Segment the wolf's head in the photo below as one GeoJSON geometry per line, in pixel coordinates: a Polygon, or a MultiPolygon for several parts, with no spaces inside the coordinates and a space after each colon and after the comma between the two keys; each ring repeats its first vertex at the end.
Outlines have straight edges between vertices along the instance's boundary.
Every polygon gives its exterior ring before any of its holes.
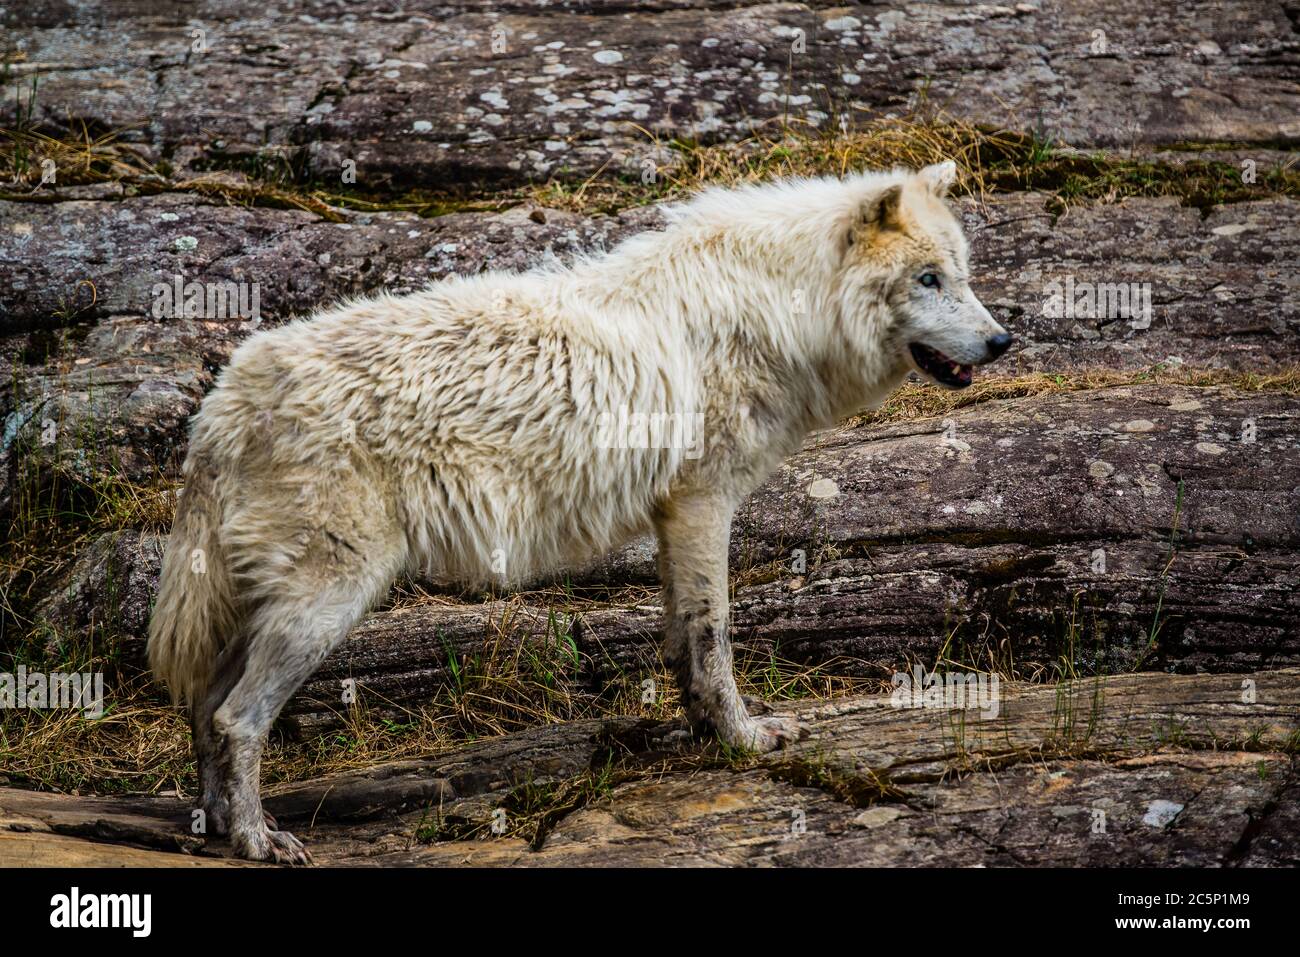
{"type": "Polygon", "coordinates": [[[1012,338],[975,296],[969,285],[967,244],[957,220],[943,200],[956,176],[955,163],[947,162],[924,168],[916,174],[880,186],[865,200],[848,232],[841,283],[847,315],[865,315],[869,303],[884,303],[887,313],[882,345],[922,375],[946,387],[960,390],[971,384],[973,367],[994,361],[1010,347],[1012,338]]]}

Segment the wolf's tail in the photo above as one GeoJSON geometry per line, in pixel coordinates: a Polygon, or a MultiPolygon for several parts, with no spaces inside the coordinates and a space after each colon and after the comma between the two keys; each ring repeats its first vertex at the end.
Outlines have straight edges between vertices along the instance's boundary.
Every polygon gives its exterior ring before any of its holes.
{"type": "Polygon", "coordinates": [[[196,466],[191,471],[179,501],[176,516],[163,560],[159,588],[149,627],[148,660],[154,675],[169,688],[174,702],[194,703],[200,700],[209,683],[217,656],[234,627],[235,613],[231,578],[220,544],[218,532],[221,519],[221,505],[212,470],[196,466]]]}

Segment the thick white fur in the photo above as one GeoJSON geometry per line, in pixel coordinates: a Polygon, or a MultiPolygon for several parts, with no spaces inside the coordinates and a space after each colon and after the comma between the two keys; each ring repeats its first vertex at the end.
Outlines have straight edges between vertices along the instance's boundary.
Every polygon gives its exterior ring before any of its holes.
{"type": "Polygon", "coordinates": [[[255,821],[257,740],[295,688],[404,569],[460,580],[516,579],[584,561],[647,529],[659,532],[668,627],[665,651],[684,685],[688,715],[711,724],[731,742],[766,749],[789,737],[790,727],[748,718],[734,690],[726,632],[726,531],[733,510],[807,434],[887,397],[911,367],[906,344],[920,340],[963,362],[985,362],[984,340],[1001,331],[966,286],[966,248],[956,221],[941,200],[954,171],[946,164],[914,174],[900,171],[712,190],[669,212],[670,225],[569,265],[449,279],[414,295],[359,300],[254,336],[239,348],[194,420],[184,489],[151,628],[150,659],[158,676],[191,705],[201,762],[220,768],[205,779],[205,804],[218,819],[228,815],[236,843],[247,856],[301,859],[296,841],[255,821]],[[683,449],[601,448],[601,415],[622,408],[641,413],[703,413],[704,445],[697,458],[683,449]],[[946,277],[944,295],[918,289],[915,272],[933,265],[946,277]]]}

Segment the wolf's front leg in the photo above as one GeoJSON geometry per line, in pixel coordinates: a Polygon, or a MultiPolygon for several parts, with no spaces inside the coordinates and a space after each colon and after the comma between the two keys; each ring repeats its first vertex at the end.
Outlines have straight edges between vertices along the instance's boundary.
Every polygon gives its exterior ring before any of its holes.
{"type": "Polygon", "coordinates": [[[729,745],[759,752],[772,751],[800,738],[799,724],[789,717],[751,718],[735,682],[731,642],[728,633],[728,545],[733,508],[728,502],[711,498],[673,499],[657,521],[659,544],[659,567],[664,593],[665,624],[663,648],[665,660],[676,676],[686,715],[695,729],[711,729],[729,745]]]}

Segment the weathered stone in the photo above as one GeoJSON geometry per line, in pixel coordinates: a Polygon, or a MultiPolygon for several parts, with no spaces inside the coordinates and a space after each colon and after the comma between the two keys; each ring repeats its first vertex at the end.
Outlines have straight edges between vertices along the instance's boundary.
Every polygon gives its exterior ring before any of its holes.
{"type": "Polygon", "coordinates": [[[844,653],[861,657],[872,646],[868,635],[888,636],[878,648],[890,655],[934,653],[952,632],[976,645],[1012,637],[1015,658],[1050,662],[1063,654],[1081,664],[1124,666],[1140,660],[1181,668],[1294,663],[1300,650],[1296,599],[1300,461],[1294,396],[1238,394],[1227,390],[1143,386],[1107,389],[979,406],[941,421],[935,419],[821,434],[743,506],[733,532],[733,558],[790,565],[796,547],[805,549],[810,569],[819,552],[829,559],[797,593],[768,585],[757,630],[784,636],[783,651],[796,657],[814,633],[822,657],[840,636],[844,653]],[[830,483],[837,492],[831,499],[810,496],[812,482],[830,483]]]}
{"type": "Polygon", "coordinates": [[[45,596],[36,609],[37,627],[56,648],[69,639],[78,641],[95,634],[102,634],[114,642],[127,661],[142,665],[144,661],[144,641],[157,588],[165,540],[163,535],[122,530],[104,534],[91,544],[78,558],[62,585],[45,596]]]}
{"type": "Polygon", "coordinates": [[[257,316],[241,314],[233,296],[210,301],[186,315],[247,333],[256,319],[276,324],[343,298],[383,289],[399,295],[449,275],[531,266],[550,254],[563,257],[609,244],[660,219],[653,210],[634,209],[617,216],[581,216],[561,210],[546,210],[540,222],[530,217],[533,207],[521,206],[495,214],[457,213],[427,219],[410,212],[358,213],[340,211],[346,222],[329,222],[307,211],[221,205],[186,192],[48,203],[0,202],[0,258],[11,265],[0,277],[0,331],[7,335],[34,329],[51,329],[112,317],[169,319],[175,283],[248,284],[238,302],[251,304],[256,283],[257,316]]]}
{"type": "Polygon", "coordinates": [[[1299,403],[1289,394],[1238,392],[1227,388],[1135,385],[985,403],[946,416],[819,433],[741,508],[735,547],[759,560],[787,557],[778,537],[784,527],[787,542],[824,542],[832,545],[946,540],[982,544],[1083,538],[1090,534],[1153,541],[1174,539],[1179,547],[1206,546],[1250,549],[1295,546],[1300,529],[1295,520],[1300,469],[1299,403]],[[816,482],[827,483],[833,494],[811,494],[816,482]]]}
{"type": "MultiPolygon", "coordinates": [[[[1297,771],[1294,750],[1300,715],[1300,671],[1203,676],[1134,675],[1046,686],[1004,684],[986,693],[996,709],[971,710],[954,702],[913,709],[886,695],[787,704],[811,734],[786,751],[740,761],[726,759],[708,744],[683,741],[678,725],[630,720],[572,722],[478,742],[425,759],[391,763],[282,786],[267,799],[267,808],[308,842],[317,864],[532,866],[664,865],[1097,866],[1295,866],[1300,860],[1294,818],[1297,771]],[[519,788],[540,796],[578,781],[577,798],[556,805],[540,829],[511,799],[519,788]],[[438,821],[446,838],[425,844],[416,838],[438,821]],[[506,836],[493,837],[489,825],[505,809],[506,836]]],[[[192,835],[188,803],[169,797],[72,798],[0,788],[0,827],[16,822],[26,831],[24,852],[74,837],[86,842],[228,857],[226,843],[192,835]]],[[[155,863],[158,859],[121,854],[120,863],[155,863]]],[[[7,862],[12,842],[0,842],[0,861],[7,862]]]]}
{"type": "Polygon", "coordinates": [[[1159,363],[1265,372],[1300,362],[1300,283],[1293,265],[1300,250],[1300,222],[1295,201],[1275,199],[1218,206],[1206,214],[1169,198],[1072,205],[1063,214],[1048,212],[1045,197],[1031,193],[998,197],[983,207],[963,206],[973,247],[972,288],[1021,341],[1004,362],[1024,371],[1052,371],[1096,367],[1137,369],[1159,363]],[[1073,309],[1062,299],[1073,297],[1073,309]]]}
{"type": "MultiPolygon", "coordinates": [[[[1187,141],[1284,141],[1297,136],[1297,90],[1289,64],[1298,45],[1284,5],[1155,2],[1138,9],[1115,0],[1006,5],[889,4],[846,8],[818,4],[596,3],[558,12],[548,0],[525,0],[500,6],[418,2],[399,8],[382,0],[346,3],[303,1],[275,5],[204,3],[113,4],[113,10],[55,3],[35,17],[15,6],[2,15],[23,58],[10,70],[16,82],[40,75],[35,119],[54,127],[71,122],[124,130],[146,153],[183,171],[250,163],[305,170],[320,179],[339,183],[345,160],[356,161],[357,182],[375,188],[526,179],[589,173],[609,164],[634,172],[660,155],[644,130],[661,139],[728,140],[780,119],[827,129],[863,116],[906,113],[928,103],[973,120],[1031,130],[1078,146],[1187,141]]],[[[17,99],[0,96],[0,122],[12,122],[17,99]]]]}
{"type": "Polygon", "coordinates": [[[0,362],[7,379],[0,391],[0,414],[5,425],[0,446],[0,514],[6,511],[20,482],[42,484],[57,473],[94,490],[116,482],[150,486],[176,475],[184,453],[186,424],[212,382],[217,360],[228,356],[229,340],[221,337],[219,324],[183,320],[172,324],[124,317],[107,319],[95,325],[79,327],[50,347],[58,352],[48,359],[43,352],[29,364],[30,350],[55,340],[9,340],[10,346],[25,350],[0,362]]]}

